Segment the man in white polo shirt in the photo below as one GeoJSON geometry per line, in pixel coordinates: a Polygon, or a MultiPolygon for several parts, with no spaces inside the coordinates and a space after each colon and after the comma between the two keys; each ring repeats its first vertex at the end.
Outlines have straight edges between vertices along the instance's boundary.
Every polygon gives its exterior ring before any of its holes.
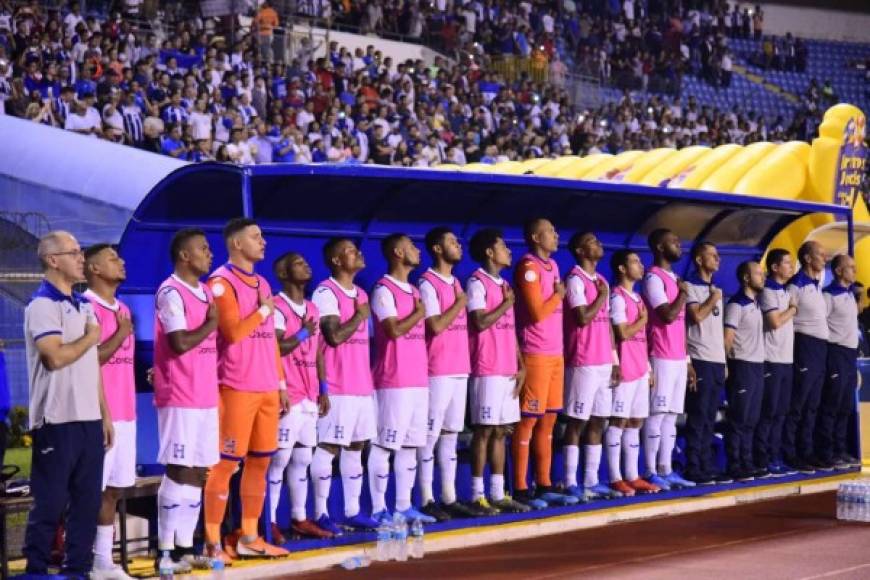
{"type": "Polygon", "coordinates": [[[26,574],[47,575],[51,550],[58,522],[65,519],[65,558],[61,574],[85,578],[91,570],[98,512],[100,508],[104,451],[112,446],[114,435],[111,419],[103,396],[97,348],[100,338],[100,330],[91,303],[72,289],[73,285],[84,280],[84,256],[76,239],[67,232],[54,230],[40,239],[38,253],[46,277],[25,309],[24,331],[30,388],[29,417],[33,439],[33,459],[30,483],[34,504],[29,516],[23,552],[27,560],[26,574]]]}

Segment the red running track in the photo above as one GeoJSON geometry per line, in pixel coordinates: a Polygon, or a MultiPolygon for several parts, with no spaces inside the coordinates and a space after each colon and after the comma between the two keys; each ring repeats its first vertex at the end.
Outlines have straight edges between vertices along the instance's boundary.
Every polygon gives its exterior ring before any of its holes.
{"type": "Polygon", "coordinates": [[[870,579],[870,524],[838,522],[835,518],[835,494],[830,492],[750,504],[671,517],[622,524],[482,547],[436,553],[408,563],[373,563],[370,568],[351,571],[335,569],[301,577],[315,579],[368,579],[449,578],[549,580],[579,578],[638,580],[735,580],[752,579],[773,580],[870,579]]]}

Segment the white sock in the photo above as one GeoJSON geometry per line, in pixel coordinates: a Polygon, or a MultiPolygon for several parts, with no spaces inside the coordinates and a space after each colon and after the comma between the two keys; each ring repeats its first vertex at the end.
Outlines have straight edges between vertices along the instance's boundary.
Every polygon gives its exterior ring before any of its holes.
{"type": "Polygon", "coordinates": [[[342,481],[345,516],[350,517],[358,515],[360,511],[360,499],[363,482],[362,450],[347,449],[342,449],[339,462],[342,481]]]}
{"type": "Polygon", "coordinates": [[[500,501],[504,499],[504,474],[492,474],[490,478],[490,496],[493,501],[500,501]]]}
{"type": "Polygon", "coordinates": [[[577,486],[577,472],[579,464],[579,446],[575,445],[563,445],[564,463],[564,482],[566,487],[577,486]]]}
{"type": "Polygon", "coordinates": [[[175,535],[178,527],[183,499],[182,485],[175,482],[164,474],[158,490],[157,498],[158,512],[158,550],[171,550],[175,548],[175,535]]]}
{"type": "Polygon", "coordinates": [[[602,444],[592,445],[588,444],[584,446],[585,450],[584,473],[584,487],[589,488],[599,484],[598,470],[599,470],[602,451],[602,444]]]}
{"type": "Polygon", "coordinates": [[[638,428],[627,428],[623,430],[622,444],[622,448],[624,463],[625,481],[633,481],[639,478],[638,469],[638,462],[640,450],[640,434],[638,428]]]}
{"type": "Polygon", "coordinates": [[[657,458],[661,442],[661,430],[662,424],[665,414],[658,413],[649,416],[645,422],[643,429],[644,445],[644,454],[646,465],[646,471],[648,475],[656,474],[657,462],[657,458]]]}
{"type": "Polygon", "coordinates": [[[98,525],[94,545],[94,560],[93,567],[96,569],[109,569],[114,567],[112,553],[114,534],[114,525],[98,525]]]}
{"type": "Polygon", "coordinates": [[[672,471],[672,457],[676,442],[676,426],[677,414],[669,413],[663,416],[661,431],[661,444],[658,455],[659,475],[669,475],[672,471]]]}
{"type": "Polygon", "coordinates": [[[306,518],[306,507],[309,483],[308,476],[308,468],[312,461],[312,448],[308,447],[297,447],[293,449],[292,458],[287,474],[288,478],[288,486],[290,490],[291,508],[291,516],[294,521],[304,521],[306,518]]]}
{"type": "Polygon", "coordinates": [[[386,510],[385,496],[389,477],[389,463],[390,451],[378,445],[372,445],[369,455],[368,462],[368,471],[369,487],[372,503],[372,513],[375,514],[386,510]]]}
{"type": "Polygon", "coordinates": [[[402,448],[397,450],[394,457],[395,485],[396,493],[395,506],[397,511],[405,511],[411,507],[411,495],[416,477],[417,463],[417,448],[402,448]]]}
{"type": "Polygon", "coordinates": [[[293,450],[292,448],[279,448],[271,459],[268,471],[268,483],[270,510],[269,514],[271,523],[276,523],[276,515],[283,488],[284,474],[286,468],[290,461],[293,450]]]}
{"type": "Polygon", "coordinates": [[[457,449],[458,433],[452,432],[442,434],[439,440],[437,451],[438,457],[438,462],[441,478],[441,497],[444,504],[449,505],[456,501],[456,490],[455,486],[457,467],[457,449]]]}
{"type": "Polygon", "coordinates": [[[484,496],[484,484],[483,477],[472,477],[472,501],[476,501],[484,496]]]}
{"type": "Polygon", "coordinates": [[[434,474],[434,450],[437,440],[429,438],[425,446],[417,449],[417,456],[419,468],[418,475],[419,486],[421,498],[421,504],[425,505],[434,500],[433,486],[434,474]]]}
{"type": "Polygon", "coordinates": [[[175,542],[177,547],[186,548],[192,548],[194,536],[200,513],[202,504],[202,488],[182,483],[181,487],[182,499],[182,503],[179,509],[179,520],[177,524],[175,535],[175,542]]]}
{"type": "Polygon", "coordinates": [[[622,480],[620,467],[621,441],[623,434],[623,428],[610,425],[605,434],[605,443],[607,447],[607,456],[610,480],[612,482],[622,480]]]}
{"type": "Polygon", "coordinates": [[[321,446],[314,451],[310,472],[314,484],[315,500],[315,518],[319,519],[322,515],[328,515],[328,510],[327,505],[330,491],[332,474],[332,464],[335,456],[321,446]]]}

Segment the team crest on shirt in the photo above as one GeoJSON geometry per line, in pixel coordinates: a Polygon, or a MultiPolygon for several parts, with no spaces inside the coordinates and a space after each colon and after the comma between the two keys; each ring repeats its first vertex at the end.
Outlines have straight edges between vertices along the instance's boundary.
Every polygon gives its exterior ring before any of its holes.
{"type": "Polygon", "coordinates": [[[290,428],[279,428],[279,433],[278,438],[279,442],[288,443],[290,439],[290,428]]]}
{"type": "Polygon", "coordinates": [[[481,419],[486,420],[492,419],[491,418],[491,407],[487,406],[481,408],[480,415],[481,419]]]}
{"type": "Polygon", "coordinates": [[[173,459],[185,459],[185,445],[183,444],[173,443],[173,447],[172,454],[173,459]]]}
{"type": "Polygon", "coordinates": [[[395,443],[397,439],[397,429],[384,429],[384,441],[388,443],[395,443]]]}
{"type": "MultiPolygon", "coordinates": [[[[531,283],[537,281],[537,274],[534,269],[530,269],[525,272],[524,276],[524,280],[531,283]]],[[[531,262],[528,262],[524,265],[531,266],[531,262]]]]}
{"type": "Polygon", "coordinates": [[[581,401],[575,401],[574,406],[574,413],[578,415],[582,415],[585,405],[585,403],[581,401]]]}
{"type": "Polygon", "coordinates": [[[336,425],[334,428],[334,438],[339,440],[343,439],[344,426],[336,425]]]}

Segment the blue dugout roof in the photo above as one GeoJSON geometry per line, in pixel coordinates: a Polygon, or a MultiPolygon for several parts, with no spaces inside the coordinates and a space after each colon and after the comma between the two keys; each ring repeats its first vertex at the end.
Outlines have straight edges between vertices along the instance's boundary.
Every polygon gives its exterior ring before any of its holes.
{"type": "MultiPolygon", "coordinates": [[[[245,215],[258,220],[268,241],[266,263],[259,269],[269,276],[272,259],[291,249],[305,255],[315,270],[315,282],[328,276],[320,255],[324,240],[337,235],[353,237],[362,247],[368,266],[360,276],[360,284],[369,288],[386,269],[378,245],[383,236],[401,230],[420,242],[430,227],[447,224],[465,243],[479,227],[496,226],[503,230],[516,260],[523,252],[522,225],[531,216],[549,217],[559,230],[563,247],[574,231],[594,230],[609,251],[627,246],[640,252],[648,264],[646,234],[661,226],[677,232],[687,250],[695,240],[706,239],[718,245],[723,262],[717,282],[727,291],[735,287],[733,271],[740,260],[760,257],[774,235],[794,220],[809,213],[824,212],[848,221],[851,235],[851,210],[833,205],[707,192],[523,175],[487,174],[373,166],[277,164],[245,167],[210,163],[182,167],[161,180],[138,206],[121,239],[121,252],[128,263],[128,278],[124,291],[129,295],[151,294],[171,270],[167,249],[173,232],[184,226],[202,227],[209,235],[217,266],[226,256],[219,231],[229,218],[245,215]]],[[[457,270],[460,277],[469,274],[475,266],[467,255],[457,270]]],[[[565,272],[573,263],[566,250],[555,256],[565,272]]],[[[688,274],[687,255],[676,267],[680,275],[688,274]]],[[[609,274],[609,265],[601,263],[601,270],[609,274]]]]}

